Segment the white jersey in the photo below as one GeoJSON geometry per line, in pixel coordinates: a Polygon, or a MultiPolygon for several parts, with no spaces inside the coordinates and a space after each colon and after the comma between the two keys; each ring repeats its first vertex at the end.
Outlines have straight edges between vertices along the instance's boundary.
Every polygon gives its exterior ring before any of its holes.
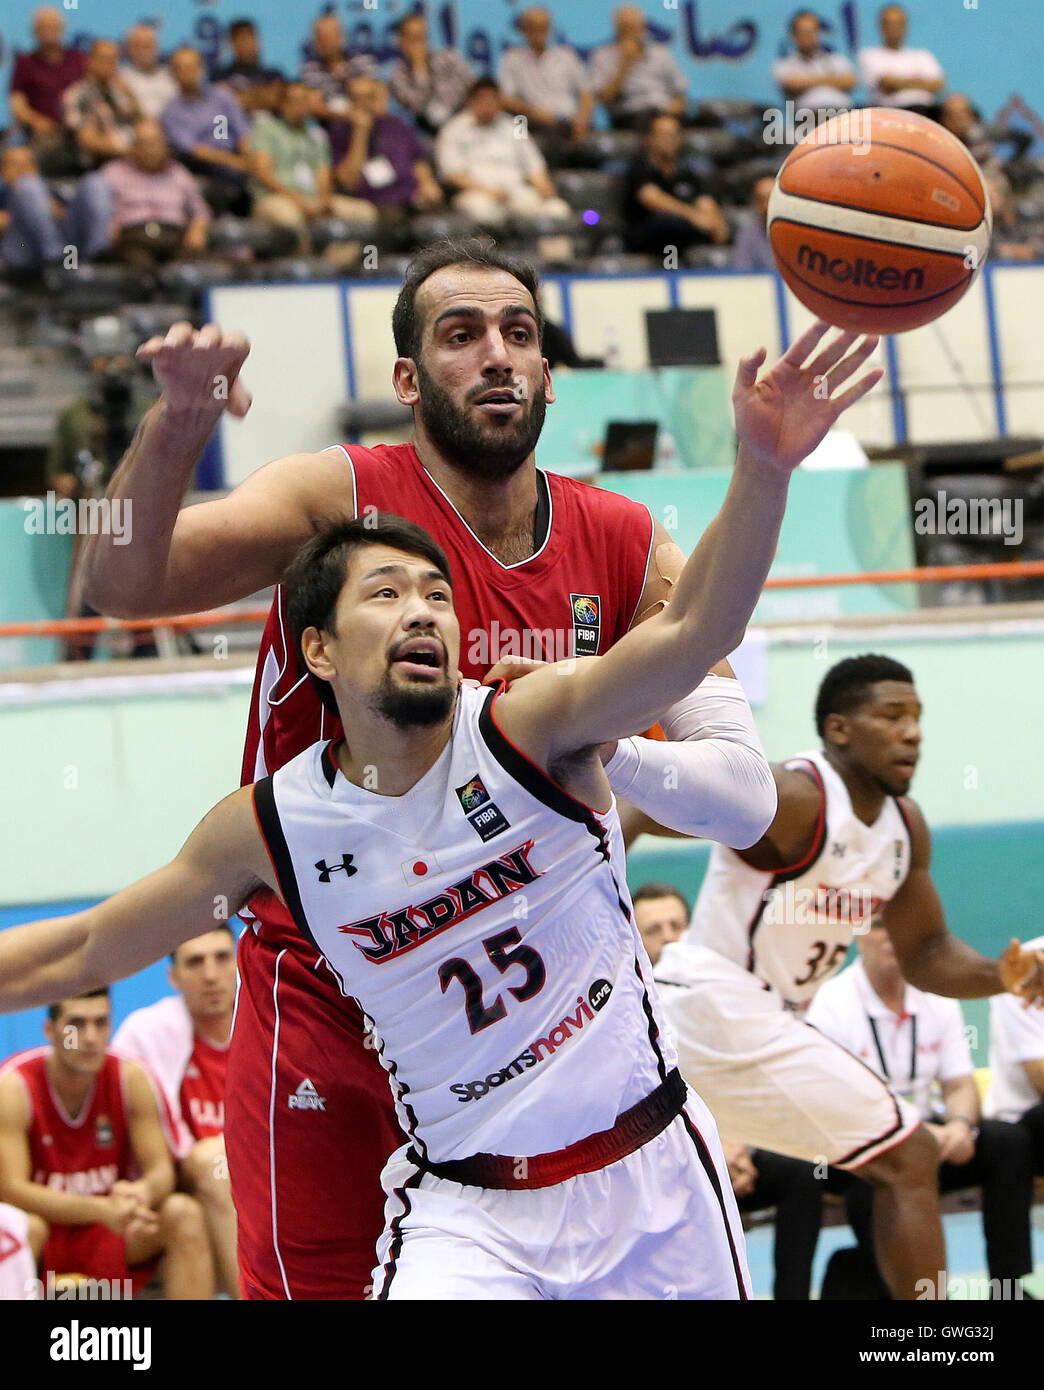
{"type": "Polygon", "coordinates": [[[855,815],[845,783],[821,752],[809,752],[786,762],[785,767],[809,770],[822,790],[823,802],[811,849],[801,862],[774,873],[752,868],[734,851],[719,844],[713,845],[707,873],[694,909],[689,940],[712,949],[775,988],[789,1008],[803,1007],[813,998],[820,985],[842,966],[855,932],[867,930],[908,875],[911,851],[909,828],[898,798],[886,797],[878,819],[868,826],[855,815]]]}
{"type": "Polygon", "coordinates": [[[502,735],[493,712],[499,687],[459,689],[452,736],[438,761],[406,794],[392,798],[350,783],[337,768],[329,743],[317,743],[254,787],[255,805],[288,909],[370,1020],[377,1052],[390,1077],[400,1122],[423,1158],[436,1163],[483,1153],[528,1156],[552,1152],[613,1126],[619,1114],[648,1096],[677,1064],[651,987],[652,971],[635,927],[623,872],[623,845],[615,805],[600,815],[567,794],[502,735]]]}

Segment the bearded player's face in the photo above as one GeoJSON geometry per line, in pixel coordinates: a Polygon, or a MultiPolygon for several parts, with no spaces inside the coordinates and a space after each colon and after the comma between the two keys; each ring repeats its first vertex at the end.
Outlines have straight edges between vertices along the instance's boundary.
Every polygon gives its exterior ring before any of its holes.
{"type": "Polygon", "coordinates": [[[507,476],[517,470],[532,454],[543,425],[546,404],[555,401],[549,371],[538,341],[535,305],[531,295],[519,281],[505,271],[450,266],[431,275],[418,290],[416,308],[423,327],[420,353],[411,385],[416,393],[420,428],[445,459],[461,469],[486,478],[507,476]]]}

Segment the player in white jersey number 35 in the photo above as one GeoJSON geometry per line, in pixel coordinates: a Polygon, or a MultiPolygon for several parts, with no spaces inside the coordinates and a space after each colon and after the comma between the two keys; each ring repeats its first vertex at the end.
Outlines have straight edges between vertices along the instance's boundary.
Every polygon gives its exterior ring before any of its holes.
{"type": "MultiPolygon", "coordinates": [[[[774,555],[790,472],[811,447],[808,434],[873,385],[873,372],[823,409],[796,398],[829,366],[843,382],[874,347],[842,334],[804,373],[797,370],[824,330],[819,326],[791,349],[760,403],[766,446],[738,461],[723,508],[682,570],[671,605],[626,634],[606,655],[553,664],[504,689],[459,684],[460,635],[445,554],[425,531],[399,518],[358,519],[321,532],[297,557],[284,579],[290,627],[323,698],[340,714],[345,739],[315,744],[272,775],[227,797],[204,818],[173,863],[88,911],[7,931],[0,942],[0,1009],[22,1008],[131,973],[191,937],[220,900],[230,913],[277,899],[359,1002],[372,1028],[408,1140],[386,1165],[387,1218],[373,1277],[376,1298],[746,1298],[748,1286],[740,1225],[714,1123],[699,1098],[687,1091],[665,1032],[623,875],[623,836],[597,746],[647,727],[739,643],[774,555]],[[781,393],[798,409],[779,411],[781,393]]],[[[741,365],[741,386],[754,388],[761,353],[741,365]]]]}

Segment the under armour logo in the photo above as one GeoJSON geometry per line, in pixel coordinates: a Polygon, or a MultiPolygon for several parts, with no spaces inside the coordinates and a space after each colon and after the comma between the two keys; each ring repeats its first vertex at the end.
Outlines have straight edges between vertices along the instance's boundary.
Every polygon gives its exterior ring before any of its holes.
{"type": "Polygon", "coordinates": [[[353,854],[343,853],[340,864],[328,865],[325,860],[317,861],[314,866],[319,872],[319,882],[328,884],[332,873],[343,869],[347,877],[351,877],[359,871],[353,865],[353,854]]]}
{"type": "Polygon", "coordinates": [[[846,850],[846,846],[843,844],[838,842],[834,842],[831,848],[831,852],[834,857],[840,858],[844,857],[846,850]]]}

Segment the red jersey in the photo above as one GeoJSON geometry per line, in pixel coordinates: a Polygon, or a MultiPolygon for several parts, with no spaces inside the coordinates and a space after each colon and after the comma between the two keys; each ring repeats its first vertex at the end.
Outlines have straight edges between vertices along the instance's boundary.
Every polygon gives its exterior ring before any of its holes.
{"type": "MultiPolygon", "coordinates": [[[[538,469],[539,515],[546,515],[546,530],[535,554],[525,561],[505,566],[481,543],[421,463],[413,444],[344,449],[347,486],[352,488],[355,515],[363,516],[368,508],[394,513],[425,528],[443,548],[450,563],[454,605],[461,631],[460,669],[463,677],[481,680],[503,655],[524,655],[550,661],[607,651],[632,625],[644,587],[653,534],[652,518],[647,508],[619,495],[538,469]]],[[[318,740],[341,736],[339,721],[323,709],[288,631],[280,587],[274,598],[259,650],[242,772],[243,785],[262,779],[318,740]]]]}
{"type": "Polygon", "coordinates": [[[194,1038],[193,1050],[185,1071],[180,1090],[179,1098],[182,1115],[194,1140],[221,1135],[224,1130],[224,1097],[228,1047],[215,1046],[197,1034],[194,1038]]]}

